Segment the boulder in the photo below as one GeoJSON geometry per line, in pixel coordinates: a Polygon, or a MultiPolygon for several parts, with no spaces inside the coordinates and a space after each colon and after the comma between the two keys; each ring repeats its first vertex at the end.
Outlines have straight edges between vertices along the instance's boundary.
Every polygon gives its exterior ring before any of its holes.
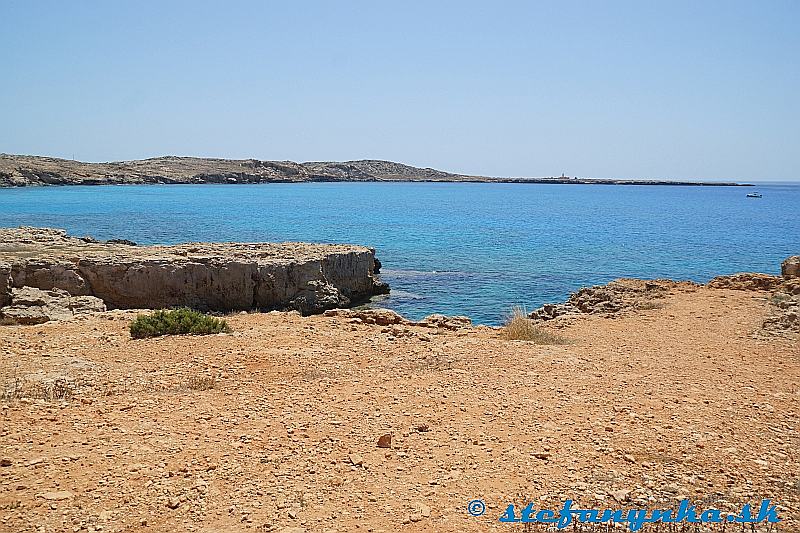
{"type": "Polygon", "coordinates": [[[796,255],[788,258],[782,262],[781,268],[782,276],[785,278],[795,278],[800,277],[800,255],[796,255]]]}
{"type": "Polygon", "coordinates": [[[470,318],[466,316],[447,316],[440,314],[432,314],[423,319],[422,324],[427,326],[452,330],[467,329],[472,328],[472,323],[470,318]]]}
{"type": "Polygon", "coordinates": [[[37,324],[53,320],[68,320],[77,315],[106,310],[105,304],[99,298],[88,296],[73,297],[66,291],[59,289],[43,290],[31,287],[12,288],[10,305],[0,308],[0,317],[4,322],[24,325],[37,324]]]}

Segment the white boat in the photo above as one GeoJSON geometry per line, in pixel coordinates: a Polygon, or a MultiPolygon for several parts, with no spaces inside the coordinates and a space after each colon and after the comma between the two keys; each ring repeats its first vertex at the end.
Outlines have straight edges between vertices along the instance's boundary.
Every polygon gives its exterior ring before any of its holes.
{"type": "Polygon", "coordinates": [[[753,193],[749,193],[745,196],[747,197],[750,198],[762,198],[762,194],[755,192],[753,193]]]}

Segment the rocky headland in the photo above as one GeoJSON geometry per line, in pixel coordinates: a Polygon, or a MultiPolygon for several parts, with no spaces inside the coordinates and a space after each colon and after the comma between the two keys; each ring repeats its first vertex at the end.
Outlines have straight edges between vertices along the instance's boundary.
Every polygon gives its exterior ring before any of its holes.
{"type": "Polygon", "coordinates": [[[64,230],[44,228],[0,229],[0,318],[8,322],[33,323],[88,311],[110,309],[190,307],[202,310],[218,311],[295,309],[305,315],[364,302],[374,295],[388,292],[388,286],[377,279],[379,264],[373,249],[361,246],[294,243],[193,243],[170,246],[137,246],[129,241],[119,240],[106,242],[68,236],[64,230]]]}
{"type": "Polygon", "coordinates": [[[264,161],[255,159],[235,160],[228,159],[166,156],[142,160],[102,163],[91,163],[48,157],[0,154],[0,187],[13,187],[59,185],[162,184],[236,184],[359,181],[481,182],[579,184],[681,185],[734,186],[742,184],[730,182],[702,182],[651,180],[581,179],[569,177],[535,178],[501,178],[450,173],[430,168],[421,168],[389,161],[375,160],[363,160],[339,162],[318,162],[264,161]]]}

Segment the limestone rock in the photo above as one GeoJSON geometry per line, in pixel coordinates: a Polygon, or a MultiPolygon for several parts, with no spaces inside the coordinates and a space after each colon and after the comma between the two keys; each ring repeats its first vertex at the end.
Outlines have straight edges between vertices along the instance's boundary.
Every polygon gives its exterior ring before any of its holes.
{"type": "Polygon", "coordinates": [[[79,314],[106,311],[105,303],[98,298],[90,296],[73,297],[66,291],[60,289],[44,290],[26,286],[12,289],[10,305],[0,308],[0,317],[8,322],[24,325],[43,323],[52,320],[68,320],[79,314]]]}
{"type": "Polygon", "coordinates": [[[11,278],[10,280],[11,264],[0,263],[0,308],[9,305],[11,302],[11,278]]]}
{"type": "Polygon", "coordinates": [[[323,245],[300,243],[195,243],[172,246],[133,246],[130,242],[102,243],[69,237],[64,231],[45,228],[0,229],[0,303],[4,299],[2,288],[3,280],[14,287],[30,286],[44,290],[62,289],[74,296],[92,296],[102,299],[109,308],[165,308],[182,306],[215,311],[295,309],[304,314],[311,314],[368,300],[373,295],[388,292],[388,286],[375,276],[374,249],[352,245],[323,245]]]}
{"type": "Polygon", "coordinates": [[[351,319],[357,319],[366,324],[374,324],[384,326],[399,324],[409,324],[410,322],[393,310],[377,308],[375,309],[334,309],[323,312],[325,316],[345,317],[351,319]]]}
{"type": "MultiPolygon", "coordinates": [[[[452,330],[457,330],[472,327],[471,318],[464,316],[447,316],[439,314],[430,315],[421,321],[410,321],[393,310],[377,308],[371,309],[332,309],[324,312],[325,316],[348,318],[355,323],[371,324],[383,326],[403,325],[422,326],[433,328],[440,328],[452,330]]],[[[394,330],[393,334],[400,334],[400,331],[394,330]]]]}
{"type": "Polygon", "coordinates": [[[470,318],[466,316],[447,316],[439,314],[433,314],[426,317],[422,322],[430,327],[434,327],[455,330],[472,327],[472,323],[470,318]]]}
{"type": "Polygon", "coordinates": [[[529,318],[542,321],[551,320],[561,316],[573,314],[603,314],[612,316],[625,311],[640,309],[650,309],[660,307],[663,299],[670,290],[678,288],[690,290],[695,286],[692,282],[678,282],[670,280],[643,280],[623,278],[613,281],[608,284],[582,288],[571,294],[565,303],[555,304],[546,304],[530,313],[529,318]]]}
{"type": "Polygon", "coordinates": [[[73,492],[65,490],[59,491],[53,491],[40,494],[38,496],[46,500],[51,501],[58,501],[70,499],[76,495],[73,492]]]}
{"type": "Polygon", "coordinates": [[[775,290],[782,282],[780,277],[759,273],[737,273],[739,274],[718,276],[709,281],[707,285],[712,288],[740,290],[769,291],[775,290]]]}
{"type": "Polygon", "coordinates": [[[783,261],[781,268],[782,276],[785,278],[795,278],[800,277],[800,255],[796,255],[790,257],[783,261]]]}

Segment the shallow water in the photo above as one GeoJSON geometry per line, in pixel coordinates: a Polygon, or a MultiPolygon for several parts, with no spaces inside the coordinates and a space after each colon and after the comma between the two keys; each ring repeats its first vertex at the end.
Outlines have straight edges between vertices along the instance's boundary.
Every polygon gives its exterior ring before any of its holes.
{"type": "Polygon", "coordinates": [[[384,266],[382,276],[394,292],[379,304],[415,319],[434,312],[469,315],[478,323],[498,324],[513,304],[533,309],[545,302],[559,300],[582,285],[602,283],[621,276],[707,280],[717,274],[750,271],[778,273],[781,259],[800,252],[800,185],[780,184],[760,185],[761,199],[745,198],[754,188],[716,187],[414,183],[307,183],[297,184],[240,185],[90,186],[0,189],[0,226],[30,225],[60,227],[75,235],[91,235],[100,239],[127,238],[143,244],[194,241],[276,241],[349,242],[374,246],[384,266]]]}

